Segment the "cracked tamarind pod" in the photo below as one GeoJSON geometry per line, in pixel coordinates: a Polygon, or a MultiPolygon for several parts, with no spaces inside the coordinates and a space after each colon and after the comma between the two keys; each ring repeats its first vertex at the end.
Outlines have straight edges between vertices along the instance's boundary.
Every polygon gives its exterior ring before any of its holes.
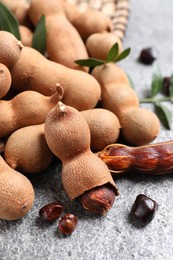
{"type": "Polygon", "coordinates": [[[57,106],[48,113],[45,122],[45,137],[50,150],[61,160],[63,165],[62,170],[62,182],[65,190],[69,198],[72,200],[79,198],[84,208],[93,213],[98,214],[105,214],[112,206],[116,197],[119,193],[107,166],[97,155],[93,154],[90,149],[90,131],[85,119],[79,111],[72,107],[64,105],[62,102],[58,102],[57,106]]]}
{"type": "Polygon", "coordinates": [[[173,172],[173,141],[172,141],[163,142],[135,147],[123,145],[118,143],[109,145],[101,151],[97,153],[98,157],[103,160],[113,174],[117,175],[133,170],[149,175],[154,175],[165,174],[173,172]]]}

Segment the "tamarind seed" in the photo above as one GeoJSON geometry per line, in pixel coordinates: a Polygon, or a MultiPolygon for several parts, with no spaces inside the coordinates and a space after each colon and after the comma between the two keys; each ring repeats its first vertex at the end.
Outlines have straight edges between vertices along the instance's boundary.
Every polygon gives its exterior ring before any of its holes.
{"type": "Polygon", "coordinates": [[[145,48],[141,50],[139,57],[139,61],[144,64],[148,65],[152,64],[157,57],[157,54],[155,49],[150,47],[146,48],[145,48]]]}
{"type": "Polygon", "coordinates": [[[143,194],[139,194],[136,198],[132,206],[132,208],[130,214],[133,220],[137,221],[140,224],[145,225],[149,223],[154,217],[157,210],[158,210],[158,206],[157,202],[152,199],[149,197],[143,194]]]}
{"type": "Polygon", "coordinates": [[[58,228],[61,233],[66,235],[70,235],[75,229],[78,221],[77,217],[72,214],[66,214],[60,218],[58,224],[58,228]]]}
{"type": "Polygon", "coordinates": [[[111,185],[107,184],[97,187],[96,187],[86,192],[80,196],[80,200],[84,208],[88,210],[90,212],[96,214],[103,214],[107,212],[112,206],[114,202],[115,198],[115,193],[111,185]]]}
{"type": "Polygon", "coordinates": [[[56,220],[61,214],[63,210],[63,206],[59,203],[55,202],[51,203],[50,203],[42,207],[39,211],[39,215],[42,220],[49,222],[56,220]]]}
{"type": "Polygon", "coordinates": [[[166,96],[170,96],[170,84],[171,78],[169,77],[164,77],[163,80],[161,90],[162,88],[162,93],[166,96]]]}

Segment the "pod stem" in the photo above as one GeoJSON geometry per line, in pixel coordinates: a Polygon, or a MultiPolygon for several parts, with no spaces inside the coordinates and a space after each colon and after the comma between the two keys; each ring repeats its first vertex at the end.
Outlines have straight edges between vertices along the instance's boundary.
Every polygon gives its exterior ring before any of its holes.
{"type": "Polygon", "coordinates": [[[153,104],[160,102],[164,102],[171,101],[172,103],[173,99],[172,97],[164,97],[162,98],[157,98],[159,99],[153,98],[145,98],[140,100],[140,103],[155,103],[153,104]]]}
{"type": "Polygon", "coordinates": [[[57,102],[61,101],[64,95],[64,90],[62,86],[58,83],[57,82],[55,92],[51,97],[51,99],[52,101],[57,103],[57,102]]]}
{"type": "Polygon", "coordinates": [[[64,90],[62,86],[60,85],[62,84],[57,83],[56,86],[56,92],[59,96],[59,101],[61,101],[64,95],[64,90]]]}
{"type": "Polygon", "coordinates": [[[18,45],[21,50],[22,50],[24,46],[21,41],[18,41],[18,45]]]}
{"type": "Polygon", "coordinates": [[[66,108],[65,104],[63,104],[60,100],[58,103],[60,113],[64,114],[66,112],[66,108]]]}

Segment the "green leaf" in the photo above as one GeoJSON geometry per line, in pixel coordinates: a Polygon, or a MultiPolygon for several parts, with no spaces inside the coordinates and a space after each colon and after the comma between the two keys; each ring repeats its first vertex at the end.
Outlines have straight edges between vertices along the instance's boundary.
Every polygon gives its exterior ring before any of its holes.
{"type": "Polygon", "coordinates": [[[42,15],[36,27],[34,32],[32,45],[34,49],[35,49],[44,55],[46,48],[46,26],[45,15],[42,15]]]}
{"type": "Polygon", "coordinates": [[[115,61],[117,57],[119,52],[119,48],[118,43],[115,43],[111,48],[108,53],[106,60],[108,62],[114,62],[115,61]]]}
{"type": "Polygon", "coordinates": [[[102,65],[106,63],[106,61],[93,58],[89,58],[87,59],[75,60],[75,63],[79,65],[88,67],[93,68],[97,66],[102,65]]]}
{"type": "Polygon", "coordinates": [[[170,97],[173,97],[173,73],[170,78],[170,82],[169,87],[170,97]]]}
{"type": "Polygon", "coordinates": [[[129,84],[132,89],[135,89],[135,85],[130,75],[126,73],[126,74],[128,78],[129,84]]]}
{"type": "Polygon", "coordinates": [[[118,54],[118,43],[115,43],[111,48],[109,52],[106,60],[102,60],[94,58],[93,58],[84,59],[78,60],[73,61],[79,65],[84,66],[86,66],[92,68],[96,67],[97,66],[102,65],[106,63],[112,62],[116,62],[121,60],[128,56],[128,55],[130,52],[130,48],[129,48],[125,50],[119,55],[118,54]]]}
{"type": "Polygon", "coordinates": [[[172,114],[170,110],[164,105],[159,103],[155,103],[156,112],[160,120],[165,127],[170,130],[171,129],[172,121],[172,114]]]}
{"type": "Polygon", "coordinates": [[[11,11],[1,2],[0,3],[0,30],[2,30],[7,31],[11,33],[19,40],[21,39],[19,29],[19,25],[17,20],[11,11]]]}
{"type": "Polygon", "coordinates": [[[163,77],[162,76],[158,65],[154,64],[153,69],[152,79],[151,88],[151,97],[153,97],[157,95],[160,91],[162,86],[163,81],[163,77]]]}
{"type": "Polygon", "coordinates": [[[116,59],[115,62],[116,62],[120,61],[124,59],[130,54],[131,48],[127,48],[129,49],[126,49],[122,52],[120,54],[116,59]]]}

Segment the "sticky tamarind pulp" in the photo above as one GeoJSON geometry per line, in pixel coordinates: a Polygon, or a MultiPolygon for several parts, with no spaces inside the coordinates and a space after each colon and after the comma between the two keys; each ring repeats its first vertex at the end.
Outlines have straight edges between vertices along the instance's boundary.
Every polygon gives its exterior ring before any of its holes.
{"type": "Polygon", "coordinates": [[[155,144],[143,145],[145,146],[132,147],[121,144],[112,144],[108,146],[103,150],[98,153],[98,155],[106,164],[110,170],[117,175],[130,170],[137,170],[141,172],[146,174],[157,175],[165,174],[173,172],[173,140],[170,141],[162,142],[155,144]]]}

